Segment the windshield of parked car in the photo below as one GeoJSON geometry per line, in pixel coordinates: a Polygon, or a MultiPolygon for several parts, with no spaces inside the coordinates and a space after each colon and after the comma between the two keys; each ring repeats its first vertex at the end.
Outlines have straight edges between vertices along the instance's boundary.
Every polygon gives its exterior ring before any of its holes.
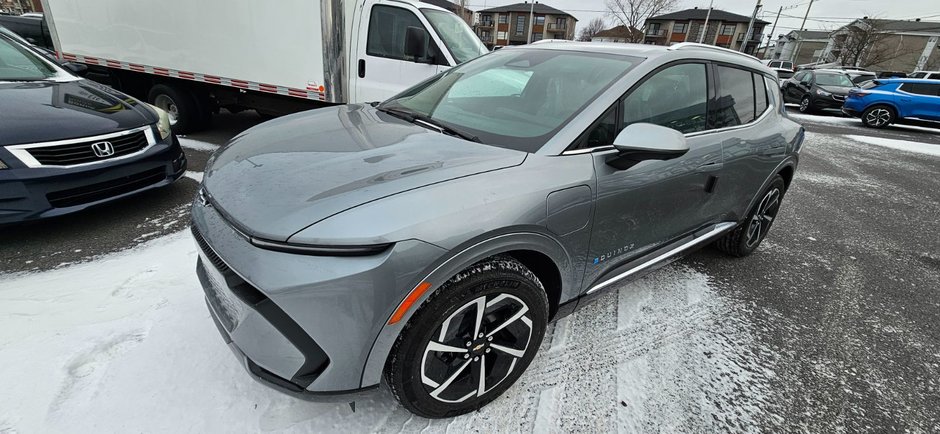
{"type": "Polygon", "coordinates": [[[460,64],[473,59],[487,52],[486,47],[465,22],[454,14],[442,11],[429,9],[422,9],[422,12],[426,17],[453,56],[455,61],[460,64]]]}
{"type": "Polygon", "coordinates": [[[627,56],[559,50],[513,48],[497,51],[450,70],[383,103],[379,108],[388,111],[409,112],[460,131],[487,144],[530,152],[536,151],[590,102],[642,60],[627,56]]]}
{"type": "Polygon", "coordinates": [[[27,81],[42,80],[50,78],[56,75],[57,71],[50,66],[36,55],[27,49],[9,40],[4,37],[0,37],[0,81],[27,81]]]}
{"type": "Polygon", "coordinates": [[[853,87],[854,85],[850,79],[846,75],[842,74],[832,73],[817,73],[816,78],[816,84],[822,86],[832,86],[853,87]]]}

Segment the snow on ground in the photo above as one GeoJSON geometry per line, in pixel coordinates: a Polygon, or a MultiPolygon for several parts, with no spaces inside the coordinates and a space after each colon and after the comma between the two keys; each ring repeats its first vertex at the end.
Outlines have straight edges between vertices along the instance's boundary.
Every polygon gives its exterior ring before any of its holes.
{"type": "Polygon", "coordinates": [[[281,431],[306,432],[417,431],[562,431],[755,430],[767,421],[761,410],[767,407],[767,380],[773,377],[774,354],[755,341],[741,304],[721,297],[707,276],[684,266],[671,266],[605,295],[579,312],[550,326],[540,353],[522,379],[502,397],[479,412],[452,419],[431,421],[415,417],[400,407],[383,388],[374,398],[358,402],[355,414],[346,404],[309,403],[283,395],[251,380],[225,346],[209,316],[194,271],[196,250],[189,234],[185,231],[150,241],[128,251],[52,271],[0,276],[0,432],[230,432],[281,431]]]}
{"type": "Polygon", "coordinates": [[[184,148],[201,151],[214,152],[220,146],[209,143],[201,141],[178,136],[179,144],[184,148]]]}
{"type": "MultiPolygon", "coordinates": [[[[814,115],[792,112],[788,112],[788,117],[798,122],[809,122],[813,123],[826,124],[848,127],[862,128],[867,129],[862,123],[860,119],[852,117],[841,117],[838,115],[814,115]]],[[[919,131],[934,134],[940,133],[940,129],[936,128],[924,127],[913,125],[894,124],[889,127],[901,130],[919,131]]]]}
{"type": "Polygon", "coordinates": [[[849,139],[868,144],[890,148],[908,152],[918,153],[936,156],[940,156],[940,145],[903,140],[891,139],[879,137],[852,135],[844,135],[849,139]]]}

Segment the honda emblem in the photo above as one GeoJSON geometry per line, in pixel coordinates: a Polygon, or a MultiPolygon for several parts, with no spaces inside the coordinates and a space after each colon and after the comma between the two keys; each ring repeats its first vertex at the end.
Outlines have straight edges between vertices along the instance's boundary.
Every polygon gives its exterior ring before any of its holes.
{"type": "Polygon", "coordinates": [[[91,147],[94,153],[97,157],[102,158],[112,156],[115,152],[114,148],[111,142],[105,141],[100,142],[92,143],[91,147]]]}

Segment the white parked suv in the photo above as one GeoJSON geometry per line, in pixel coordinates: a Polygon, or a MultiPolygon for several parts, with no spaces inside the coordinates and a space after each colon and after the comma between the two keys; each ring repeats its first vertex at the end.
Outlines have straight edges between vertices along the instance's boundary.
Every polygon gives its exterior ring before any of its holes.
{"type": "Polygon", "coordinates": [[[915,71],[907,78],[916,78],[929,79],[940,80],[940,71],[915,71]]]}

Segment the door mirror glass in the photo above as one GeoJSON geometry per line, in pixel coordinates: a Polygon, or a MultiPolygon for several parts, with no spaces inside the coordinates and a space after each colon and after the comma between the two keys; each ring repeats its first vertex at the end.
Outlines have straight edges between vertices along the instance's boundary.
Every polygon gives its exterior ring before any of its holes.
{"type": "Polygon", "coordinates": [[[627,169],[639,162],[647,160],[667,160],[680,157],[689,151],[689,147],[684,135],[676,130],[649,123],[634,123],[623,129],[614,140],[614,146],[617,151],[616,155],[607,161],[607,164],[618,169],[627,169]]]}
{"type": "Polygon", "coordinates": [[[421,62],[426,61],[427,53],[428,36],[426,31],[422,28],[418,27],[410,26],[406,30],[404,45],[404,53],[406,57],[409,57],[416,62],[421,62]]]}

